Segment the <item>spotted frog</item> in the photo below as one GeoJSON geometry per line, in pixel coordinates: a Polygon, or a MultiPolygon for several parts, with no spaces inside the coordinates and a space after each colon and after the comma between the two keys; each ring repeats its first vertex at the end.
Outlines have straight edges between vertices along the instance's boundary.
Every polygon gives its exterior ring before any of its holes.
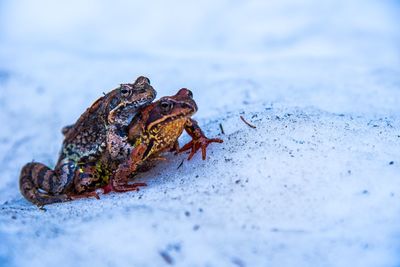
{"type": "Polygon", "coordinates": [[[190,90],[183,88],[178,91],[176,95],[164,97],[142,109],[138,113],[133,119],[128,128],[128,139],[134,148],[131,152],[129,157],[124,161],[118,165],[109,184],[106,188],[105,192],[112,191],[122,192],[134,190],[141,186],[146,186],[142,183],[138,183],[128,184],[129,178],[144,168],[145,169],[155,161],[165,159],[161,156],[163,152],[175,152],[179,153],[190,150],[188,161],[192,158],[198,150],[202,150],[202,159],[206,160],[206,152],[207,146],[211,143],[222,143],[223,140],[216,138],[209,139],[205,135],[196,121],[191,118],[198,108],[193,98],[193,94],[190,90]],[[179,148],[178,139],[181,135],[184,129],[191,136],[192,140],[181,148],[179,148]]]}
{"type": "Polygon", "coordinates": [[[85,197],[93,196],[98,197],[93,189],[98,186],[102,186],[109,181],[92,181],[99,178],[87,179],[92,177],[101,158],[106,154],[110,160],[117,162],[126,159],[135,148],[128,142],[128,126],[132,119],[139,109],[154,101],[156,94],[148,78],[141,76],[132,84],[121,84],[119,88],[113,90],[100,98],[80,116],[76,123],[63,129],[64,139],[60,155],[56,166],[53,170],[41,163],[34,162],[26,164],[22,169],[20,177],[20,191],[25,198],[38,206],[85,197]]]}

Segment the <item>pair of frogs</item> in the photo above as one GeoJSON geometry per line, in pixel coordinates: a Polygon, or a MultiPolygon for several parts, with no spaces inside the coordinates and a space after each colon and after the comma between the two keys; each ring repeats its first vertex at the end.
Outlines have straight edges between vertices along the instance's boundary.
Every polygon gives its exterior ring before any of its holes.
{"type": "Polygon", "coordinates": [[[211,142],[223,143],[221,139],[216,138],[208,139],[195,121],[190,117],[198,110],[190,90],[184,88],[179,90],[176,95],[163,97],[152,103],[156,96],[156,92],[151,85],[148,78],[141,76],[132,84],[124,84],[100,98],[82,114],[74,125],[64,127],[62,131],[65,137],[57,164],[54,170],[41,163],[33,162],[26,164],[22,169],[20,177],[20,191],[27,200],[39,206],[82,198],[91,197],[99,198],[96,190],[102,188],[104,193],[133,191],[147,184],[141,183],[129,183],[129,178],[138,172],[148,170],[157,160],[164,159],[159,155],[164,152],[174,152],[178,153],[190,150],[189,160],[201,148],[203,161],[206,157],[206,148],[211,142]],[[193,140],[179,149],[178,139],[184,129],[193,140]]]}

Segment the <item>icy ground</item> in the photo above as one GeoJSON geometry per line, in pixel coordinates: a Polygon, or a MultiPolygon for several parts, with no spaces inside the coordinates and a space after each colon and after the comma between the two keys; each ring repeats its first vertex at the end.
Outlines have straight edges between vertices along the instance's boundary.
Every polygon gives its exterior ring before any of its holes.
{"type": "MultiPolygon", "coordinates": [[[[356,0],[352,1],[290,1],[286,0],[254,1],[142,1],[71,1],[19,0],[0,3],[0,266],[332,266],[400,266],[400,60],[399,1],[356,0]],[[150,185],[137,193],[103,195],[100,201],[91,199],[47,206],[45,211],[39,210],[23,199],[17,190],[20,167],[33,159],[54,166],[62,139],[60,128],[72,122],[99,96],[122,82],[132,81],[138,75],[149,76],[160,96],[174,94],[181,86],[192,89],[200,109],[196,117],[209,137],[218,136],[226,140],[223,145],[210,145],[207,161],[202,161],[198,155],[189,163],[184,155],[169,155],[168,160],[138,178],[150,185]],[[239,119],[240,115],[258,128],[252,129],[239,119]]],[[[189,140],[184,135],[181,143],[189,140]]]]}

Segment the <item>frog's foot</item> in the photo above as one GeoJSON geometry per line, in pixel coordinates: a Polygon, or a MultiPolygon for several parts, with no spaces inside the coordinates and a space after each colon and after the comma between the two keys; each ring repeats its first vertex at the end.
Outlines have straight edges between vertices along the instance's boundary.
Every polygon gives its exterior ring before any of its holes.
{"type": "Polygon", "coordinates": [[[147,184],[145,183],[136,183],[130,184],[114,183],[112,186],[112,191],[119,192],[140,191],[138,190],[140,189],[138,188],[147,186],[147,184]]]}
{"type": "Polygon", "coordinates": [[[196,139],[194,139],[182,147],[179,151],[179,153],[186,151],[191,149],[191,152],[187,160],[191,160],[192,158],[199,149],[201,149],[202,153],[202,159],[205,160],[206,158],[206,150],[209,144],[212,143],[223,143],[223,140],[218,138],[212,138],[210,139],[205,136],[202,136],[195,140],[196,139]]]}
{"type": "Polygon", "coordinates": [[[100,198],[96,191],[92,191],[90,192],[86,192],[78,194],[68,195],[68,198],[71,200],[75,200],[79,199],[86,198],[94,197],[99,200],[100,198]]]}

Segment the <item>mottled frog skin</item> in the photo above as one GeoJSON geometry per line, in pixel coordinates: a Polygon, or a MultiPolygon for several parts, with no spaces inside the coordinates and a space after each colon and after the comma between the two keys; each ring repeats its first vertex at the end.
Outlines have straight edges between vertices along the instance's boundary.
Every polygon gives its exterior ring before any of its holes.
{"type": "Polygon", "coordinates": [[[140,110],[129,125],[129,141],[134,147],[130,155],[124,162],[120,163],[115,171],[111,181],[105,191],[111,191],[122,192],[136,190],[140,186],[146,186],[143,183],[129,184],[127,180],[143,168],[147,169],[148,165],[157,160],[164,159],[160,156],[164,152],[182,152],[190,149],[189,161],[200,148],[202,151],[202,159],[206,160],[206,149],[209,144],[215,142],[220,143],[224,142],[217,138],[209,139],[206,137],[196,121],[190,118],[198,109],[193,97],[193,93],[189,90],[183,87],[176,95],[172,96],[164,97],[159,100],[140,110]],[[192,137],[191,141],[180,149],[178,140],[184,129],[192,137]]]}
{"type": "Polygon", "coordinates": [[[20,189],[23,196],[31,202],[39,206],[90,196],[98,196],[93,190],[97,187],[102,186],[108,181],[96,181],[92,174],[96,169],[99,161],[106,153],[110,160],[117,162],[125,159],[130,155],[133,148],[127,141],[128,126],[136,112],[153,101],[156,94],[148,78],[141,76],[132,84],[123,84],[97,100],[93,105],[84,112],[75,124],[64,128],[63,132],[65,136],[58,162],[53,170],[43,164],[34,162],[26,164],[22,169],[20,177],[20,189]]]}

